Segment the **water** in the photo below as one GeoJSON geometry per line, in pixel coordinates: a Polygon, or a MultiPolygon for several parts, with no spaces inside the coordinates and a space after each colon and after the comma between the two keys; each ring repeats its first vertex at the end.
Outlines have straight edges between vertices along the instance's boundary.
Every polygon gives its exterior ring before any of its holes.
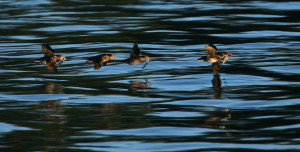
{"type": "Polygon", "coordinates": [[[128,151],[132,152],[149,151],[155,152],[162,151],[300,151],[299,123],[300,115],[299,109],[300,69],[300,34],[299,1],[226,1],[156,0],[152,1],[140,0],[114,1],[42,0],[1,0],[0,5],[0,63],[0,94],[0,151],[128,151]],[[210,63],[195,61],[206,53],[204,46],[213,42],[220,50],[232,53],[233,57],[221,67],[219,74],[213,75],[210,63]],[[43,65],[37,65],[32,61],[43,56],[41,49],[41,43],[49,43],[56,52],[69,58],[58,69],[58,74],[53,73],[43,65]],[[138,42],[143,55],[151,56],[152,60],[143,70],[143,64],[133,65],[125,64],[119,61],[128,58],[134,42],[138,42]],[[85,58],[108,52],[120,57],[95,71],[92,64],[85,64],[85,58]]]}

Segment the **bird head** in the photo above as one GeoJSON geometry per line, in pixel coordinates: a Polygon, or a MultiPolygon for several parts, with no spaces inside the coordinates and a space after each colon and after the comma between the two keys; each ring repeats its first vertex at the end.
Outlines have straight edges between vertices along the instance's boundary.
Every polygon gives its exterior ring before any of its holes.
{"type": "Polygon", "coordinates": [[[59,62],[57,66],[59,66],[66,60],[68,59],[66,57],[61,55],[57,55],[58,59],[59,62]]]}

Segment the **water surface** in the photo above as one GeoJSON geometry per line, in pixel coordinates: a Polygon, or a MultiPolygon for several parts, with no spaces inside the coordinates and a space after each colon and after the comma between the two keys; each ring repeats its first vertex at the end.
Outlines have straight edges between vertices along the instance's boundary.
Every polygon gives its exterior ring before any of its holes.
{"type": "Polygon", "coordinates": [[[300,151],[299,123],[300,53],[300,34],[299,1],[284,1],[280,2],[268,0],[256,1],[226,1],[156,0],[152,1],[140,0],[112,1],[42,0],[0,1],[0,77],[1,81],[0,90],[0,151],[137,151],[252,151],[300,151]],[[220,51],[227,51],[233,54],[232,58],[222,66],[218,74],[212,72],[210,63],[195,61],[206,53],[203,47],[209,43],[214,43],[220,51]],[[58,74],[53,73],[43,65],[34,64],[34,59],[42,57],[41,43],[49,43],[56,52],[69,58],[58,69],[58,74]],[[134,42],[138,43],[143,55],[151,56],[152,60],[143,70],[143,64],[131,65],[120,62],[128,57],[134,42]],[[94,70],[93,65],[85,63],[86,58],[105,53],[115,54],[119,58],[108,63],[99,70],[94,70]]]}

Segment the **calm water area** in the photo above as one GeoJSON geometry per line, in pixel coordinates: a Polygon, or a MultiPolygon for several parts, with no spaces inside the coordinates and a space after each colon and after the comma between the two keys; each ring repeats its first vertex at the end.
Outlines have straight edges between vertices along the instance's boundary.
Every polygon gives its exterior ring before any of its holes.
{"type": "Polygon", "coordinates": [[[273,152],[300,151],[300,15],[300,1],[250,0],[136,0],[0,0],[0,152],[84,152],[88,151],[119,152],[238,152],[242,151],[273,152]],[[218,74],[213,74],[210,63],[196,60],[206,54],[204,47],[210,43],[215,44],[220,51],[233,53],[233,57],[222,65],[218,74]],[[58,73],[53,73],[43,64],[36,64],[34,60],[43,56],[41,44],[49,43],[57,54],[63,55],[68,58],[58,69],[58,73]],[[134,43],[138,43],[143,55],[151,57],[152,61],[143,69],[143,64],[130,65],[120,61],[128,58],[134,43]],[[86,59],[101,54],[115,54],[118,58],[110,61],[98,70],[94,70],[93,64],[86,63],[86,59]]]}

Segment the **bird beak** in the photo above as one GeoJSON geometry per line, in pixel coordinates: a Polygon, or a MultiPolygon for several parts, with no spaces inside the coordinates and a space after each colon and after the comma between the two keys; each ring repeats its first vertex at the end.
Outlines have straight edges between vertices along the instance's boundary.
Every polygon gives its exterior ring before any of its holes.
{"type": "Polygon", "coordinates": [[[63,60],[59,61],[60,62],[56,65],[58,66],[62,66],[61,65],[63,62],[63,60]]]}
{"type": "Polygon", "coordinates": [[[145,65],[144,63],[143,69],[146,67],[149,61],[153,61],[152,60],[149,56],[146,60],[145,65]]]}
{"type": "Polygon", "coordinates": [[[35,60],[33,61],[37,64],[41,64],[43,63],[39,60],[35,60]]]}
{"type": "Polygon", "coordinates": [[[62,58],[57,65],[57,66],[61,66],[61,64],[68,58],[62,58]]]}
{"type": "Polygon", "coordinates": [[[231,57],[227,56],[223,59],[223,63],[221,64],[223,64],[227,61],[229,61],[227,60],[231,57]]]}
{"type": "Polygon", "coordinates": [[[142,68],[144,69],[150,60],[146,61],[146,62],[142,68]]]}
{"type": "Polygon", "coordinates": [[[33,61],[37,64],[41,64],[43,63],[39,60],[38,60],[33,61]]]}

